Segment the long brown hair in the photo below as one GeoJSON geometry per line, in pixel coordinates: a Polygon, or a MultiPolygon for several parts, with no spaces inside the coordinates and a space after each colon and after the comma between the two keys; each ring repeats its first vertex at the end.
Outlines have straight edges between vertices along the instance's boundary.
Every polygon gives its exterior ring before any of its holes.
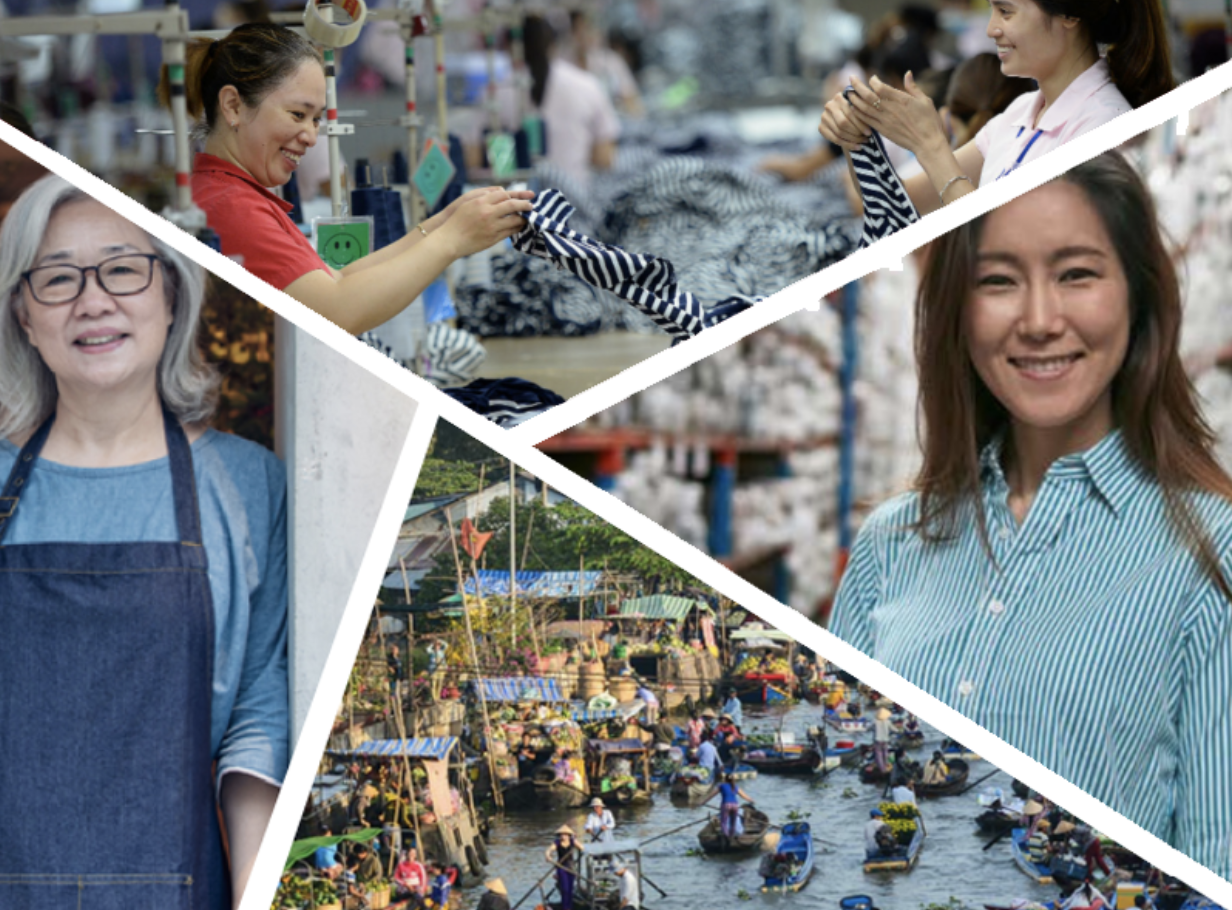
{"type": "Polygon", "coordinates": [[[1095,44],[1109,46],[1107,59],[1116,86],[1135,109],[1173,90],[1176,85],[1172,68],[1168,33],[1160,0],[1032,0],[1049,16],[1059,16],[1081,20],[1095,44]]]}
{"type": "Polygon", "coordinates": [[[949,87],[946,102],[952,116],[964,122],[965,126],[962,133],[956,137],[956,145],[960,147],[968,143],[995,116],[1005,111],[1018,96],[1035,89],[1035,83],[1030,79],[1004,76],[1000,62],[996,54],[982,53],[966,60],[956,69],[949,87]]]}
{"type": "MultiPolygon", "coordinates": [[[[1159,483],[1170,523],[1207,573],[1232,600],[1232,589],[1222,575],[1213,543],[1193,504],[1194,493],[1211,493],[1232,503],[1232,481],[1213,455],[1215,435],[1201,413],[1195,391],[1184,370],[1178,349],[1183,305],[1178,276],[1158,222],[1155,205],[1143,181],[1122,155],[1110,151],[1057,178],[1080,187],[1098,214],[1126,274],[1129,294],[1130,324],[1128,352],[1112,386],[1113,418],[1132,457],[1159,483]]],[[[921,435],[925,459],[916,480],[921,509],[914,529],[931,542],[954,537],[962,508],[969,503],[976,506],[980,533],[990,553],[980,490],[979,452],[1010,424],[1008,412],[981,381],[971,362],[963,320],[972,294],[985,218],[979,218],[941,237],[934,245],[917,295],[915,348],[919,372],[921,435]]]]}
{"type": "MultiPolygon", "coordinates": [[[[308,39],[286,27],[270,23],[246,23],[237,27],[220,40],[200,39],[189,42],[186,49],[185,91],[188,113],[193,118],[203,118],[207,133],[214,128],[217,116],[219,93],[227,85],[234,86],[246,107],[256,107],[307,59],[323,65],[321,53],[308,39]]],[[[164,66],[157,93],[164,106],[170,104],[171,90],[168,72],[164,66]]]]}

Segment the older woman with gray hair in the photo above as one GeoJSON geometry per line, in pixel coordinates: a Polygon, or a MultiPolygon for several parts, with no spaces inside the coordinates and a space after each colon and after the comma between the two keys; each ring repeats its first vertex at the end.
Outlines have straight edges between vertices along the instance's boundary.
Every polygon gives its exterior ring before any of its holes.
{"type": "Polygon", "coordinates": [[[187,910],[223,910],[237,903],[274,804],[289,756],[286,659],[286,489],[284,468],[273,454],[252,443],[209,429],[218,380],[195,345],[204,286],[201,268],[57,176],[34,183],[13,206],[0,231],[0,479],[0,666],[4,667],[5,760],[0,765],[0,813],[9,827],[8,847],[0,857],[0,906],[58,905],[74,894],[102,910],[140,905],[187,910]],[[33,773],[45,782],[37,815],[19,797],[33,773]],[[71,849],[45,849],[48,822],[72,831],[71,849]],[[219,807],[229,846],[228,874],[219,826],[219,807]]]}

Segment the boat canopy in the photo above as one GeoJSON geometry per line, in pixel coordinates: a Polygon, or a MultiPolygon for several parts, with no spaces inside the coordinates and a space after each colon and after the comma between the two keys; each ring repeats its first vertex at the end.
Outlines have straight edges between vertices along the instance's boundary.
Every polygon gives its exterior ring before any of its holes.
{"type": "Polygon", "coordinates": [[[457,737],[432,737],[426,738],[392,739],[374,740],[362,743],[349,750],[331,751],[332,755],[343,756],[408,757],[445,761],[458,743],[457,737]]]}
{"type": "Polygon", "coordinates": [[[614,740],[594,739],[588,740],[588,747],[592,752],[604,754],[644,753],[647,747],[640,739],[626,738],[614,740]]]}
{"type": "Polygon", "coordinates": [[[640,843],[633,840],[618,840],[606,842],[590,843],[585,845],[583,856],[590,858],[614,856],[624,854],[636,854],[640,856],[640,843]]]}
{"type": "Polygon", "coordinates": [[[504,677],[502,678],[480,678],[475,683],[476,688],[481,687],[484,699],[491,702],[508,703],[526,700],[557,703],[568,701],[560,690],[558,679],[531,677],[504,677]]]}
{"type": "Polygon", "coordinates": [[[704,602],[690,598],[673,595],[656,594],[623,601],[620,607],[620,616],[625,617],[638,617],[649,620],[659,620],[680,621],[684,619],[694,610],[713,615],[712,609],[704,602]]]}

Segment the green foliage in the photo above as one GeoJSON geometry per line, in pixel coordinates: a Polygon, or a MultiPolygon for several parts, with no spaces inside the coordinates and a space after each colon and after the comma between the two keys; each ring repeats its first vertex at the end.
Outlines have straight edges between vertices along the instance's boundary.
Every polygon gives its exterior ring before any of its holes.
{"type": "Polygon", "coordinates": [[[426,457],[417,480],[414,495],[415,500],[453,494],[477,492],[479,483],[478,467],[468,463],[449,461],[432,457],[426,457]]]}

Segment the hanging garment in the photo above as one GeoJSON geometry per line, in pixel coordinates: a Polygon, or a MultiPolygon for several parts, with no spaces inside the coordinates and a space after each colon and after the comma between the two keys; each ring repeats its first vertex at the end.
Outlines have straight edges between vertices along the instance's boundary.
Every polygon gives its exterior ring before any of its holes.
{"type": "MultiPolygon", "coordinates": [[[[874,130],[866,143],[851,153],[852,166],[864,201],[864,221],[860,247],[864,248],[918,221],[919,215],[902,182],[890,161],[880,134],[874,130]]],[[[855,89],[850,86],[843,93],[850,106],[850,95],[855,89]]]]}
{"type": "MultiPolygon", "coordinates": [[[[189,445],[177,419],[164,412],[178,540],[114,544],[44,543],[0,545],[0,666],[4,666],[4,761],[0,763],[0,814],[5,819],[6,847],[0,854],[0,906],[126,910],[137,906],[189,910],[220,910],[231,906],[212,783],[210,736],[211,681],[214,657],[214,615],[189,445]],[[48,838],[49,824],[68,826],[70,839],[48,838]]],[[[18,510],[55,417],[49,418],[22,448],[0,497],[0,544],[18,510]]]]}
{"type": "Polygon", "coordinates": [[[392,347],[383,340],[377,332],[371,331],[359,336],[359,340],[379,351],[405,368],[417,373],[438,387],[464,384],[473,378],[486,358],[486,350],[474,335],[464,330],[454,328],[443,322],[437,322],[429,326],[419,353],[417,365],[397,355],[392,347]]]}
{"type": "Polygon", "coordinates": [[[864,217],[860,248],[865,248],[918,221],[919,216],[901,181],[889,160],[879,134],[874,132],[868,143],[851,153],[852,164],[864,203],[864,217]]]}
{"type": "Polygon", "coordinates": [[[594,240],[566,227],[574,209],[559,191],[550,189],[538,194],[526,216],[527,225],[511,239],[516,250],[552,261],[593,286],[609,290],[639,309],[672,338],[674,344],[700,333],[705,326],[703,309],[696,297],[677,288],[675,270],[670,262],[645,254],[631,254],[620,248],[594,240]]]}
{"type": "Polygon", "coordinates": [[[516,378],[499,379],[480,379],[460,388],[444,389],[445,393],[500,426],[513,426],[564,402],[564,398],[527,380],[516,378]]]}

